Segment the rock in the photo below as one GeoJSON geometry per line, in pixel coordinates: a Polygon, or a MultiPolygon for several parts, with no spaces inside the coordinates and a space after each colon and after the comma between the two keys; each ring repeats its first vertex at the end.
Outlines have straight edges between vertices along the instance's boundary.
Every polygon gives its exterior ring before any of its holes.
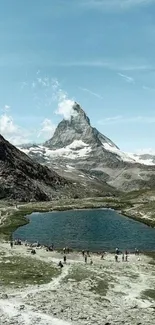
{"type": "Polygon", "coordinates": [[[25,309],[25,305],[22,305],[18,308],[21,310],[25,309]]]}
{"type": "Polygon", "coordinates": [[[8,295],[4,293],[2,294],[0,294],[0,298],[3,299],[8,299],[8,295]]]}

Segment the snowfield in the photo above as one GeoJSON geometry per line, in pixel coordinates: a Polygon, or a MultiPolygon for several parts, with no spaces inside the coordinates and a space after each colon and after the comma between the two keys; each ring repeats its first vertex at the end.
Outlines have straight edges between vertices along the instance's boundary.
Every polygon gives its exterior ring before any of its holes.
{"type": "Polygon", "coordinates": [[[141,155],[130,153],[123,152],[115,147],[110,145],[111,144],[105,143],[103,143],[103,145],[104,149],[117,155],[118,155],[119,159],[126,162],[137,163],[139,163],[145,165],[155,165],[155,164],[152,159],[144,159],[143,160],[142,155],[141,155]]]}
{"type": "Polygon", "coordinates": [[[44,146],[32,147],[28,148],[30,149],[21,148],[22,151],[28,155],[31,153],[37,153],[41,156],[43,156],[47,158],[48,159],[56,157],[60,157],[62,156],[66,158],[73,159],[80,158],[78,157],[84,158],[92,151],[91,147],[87,144],[80,140],[75,140],[69,145],[60,149],[52,150],[44,146]]]}
{"type": "MultiPolygon", "coordinates": [[[[67,158],[73,160],[80,158],[84,158],[88,157],[92,150],[91,146],[85,143],[81,140],[74,140],[71,144],[65,147],[54,150],[52,150],[46,147],[41,145],[36,146],[28,148],[30,149],[24,148],[20,148],[20,151],[21,150],[28,155],[31,154],[37,154],[41,157],[44,157],[45,160],[50,161],[51,158],[58,157],[62,157],[67,158]]],[[[105,150],[117,155],[117,159],[121,161],[133,163],[137,163],[150,166],[155,164],[155,156],[149,154],[147,155],[147,159],[144,159],[144,155],[139,155],[134,153],[130,153],[124,152],[120,150],[115,146],[110,144],[110,142],[105,143],[105,142],[102,143],[104,150],[105,150]]]]}

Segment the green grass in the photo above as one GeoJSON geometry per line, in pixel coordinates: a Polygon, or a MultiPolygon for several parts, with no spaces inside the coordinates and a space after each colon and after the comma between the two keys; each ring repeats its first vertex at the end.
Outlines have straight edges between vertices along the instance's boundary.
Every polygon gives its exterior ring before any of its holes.
{"type": "Polygon", "coordinates": [[[92,276],[92,272],[90,270],[83,268],[85,267],[77,266],[79,267],[75,266],[69,271],[68,275],[62,280],[66,283],[69,282],[71,279],[71,281],[80,282],[84,281],[92,276]]]}
{"type": "Polygon", "coordinates": [[[85,285],[84,283],[87,279],[90,285],[89,290],[98,295],[103,296],[105,297],[107,293],[109,285],[109,281],[104,275],[104,278],[103,279],[99,278],[96,277],[96,272],[95,272],[90,268],[89,270],[87,267],[83,266],[83,268],[80,264],[80,266],[73,266],[73,267],[69,272],[69,273],[62,281],[66,283],[70,282],[71,281],[75,281],[76,283],[83,282],[84,286],[85,285]]]}
{"type": "Polygon", "coordinates": [[[109,282],[105,279],[100,280],[102,279],[98,280],[96,280],[96,284],[91,287],[90,291],[94,291],[93,292],[100,295],[101,296],[106,296],[109,286],[108,283],[109,282]]]}
{"type": "Polygon", "coordinates": [[[60,270],[53,265],[45,262],[43,262],[31,257],[9,256],[5,256],[5,255],[1,253],[0,258],[0,283],[1,285],[17,287],[23,287],[27,285],[40,284],[47,283],[51,281],[53,277],[57,276],[60,274],[60,270]]]}

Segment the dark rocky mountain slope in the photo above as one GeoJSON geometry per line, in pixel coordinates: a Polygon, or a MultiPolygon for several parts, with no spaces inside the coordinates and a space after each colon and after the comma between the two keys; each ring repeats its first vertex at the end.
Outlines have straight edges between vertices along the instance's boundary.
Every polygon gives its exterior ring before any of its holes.
{"type": "Polygon", "coordinates": [[[19,150],[7,141],[0,135],[0,199],[6,199],[4,198],[14,199],[20,201],[28,201],[33,200],[42,201],[51,199],[55,197],[63,195],[72,189],[73,185],[68,181],[62,177],[61,177],[55,172],[45,166],[43,166],[34,161],[24,153],[19,150]]]}
{"type": "Polygon", "coordinates": [[[88,187],[81,183],[79,179],[75,182],[66,179],[58,174],[50,168],[42,165],[33,160],[28,156],[7,141],[0,135],[0,199],[10,199],[14,200],[27,202],[28,201],[42,201],[63,198],[77,198],[90,196],[103,195],[114,195],[115,191],[113,188],[105,183],[98,184],[98,181],[95,187],[93,182],[89,179],[89,185],[88,187]]]}

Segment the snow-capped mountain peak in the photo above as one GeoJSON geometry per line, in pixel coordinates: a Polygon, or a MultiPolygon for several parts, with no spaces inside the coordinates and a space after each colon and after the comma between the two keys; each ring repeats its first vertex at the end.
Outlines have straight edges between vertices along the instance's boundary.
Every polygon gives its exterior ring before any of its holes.
{"type": "Polygon", "coordinates": [[[80,105],[75,102],[73,106],[73,110],[76,114],[71,115],[70,119],[66,120],[67,119],[63,119],[58,125],[53,136],[50,140],[46,141],[44,145],[50,149],[54,149],[63,148],[69,145],[75,141],[82,141],[87,144],[91,146],[101,146],[103,141],[104,143],[108,143],[113,147],[117,147],[111,140],[101,134],[97,129],[92,127],[90,123],[90,120],[84,111],[80,106],[80,105]]]}

